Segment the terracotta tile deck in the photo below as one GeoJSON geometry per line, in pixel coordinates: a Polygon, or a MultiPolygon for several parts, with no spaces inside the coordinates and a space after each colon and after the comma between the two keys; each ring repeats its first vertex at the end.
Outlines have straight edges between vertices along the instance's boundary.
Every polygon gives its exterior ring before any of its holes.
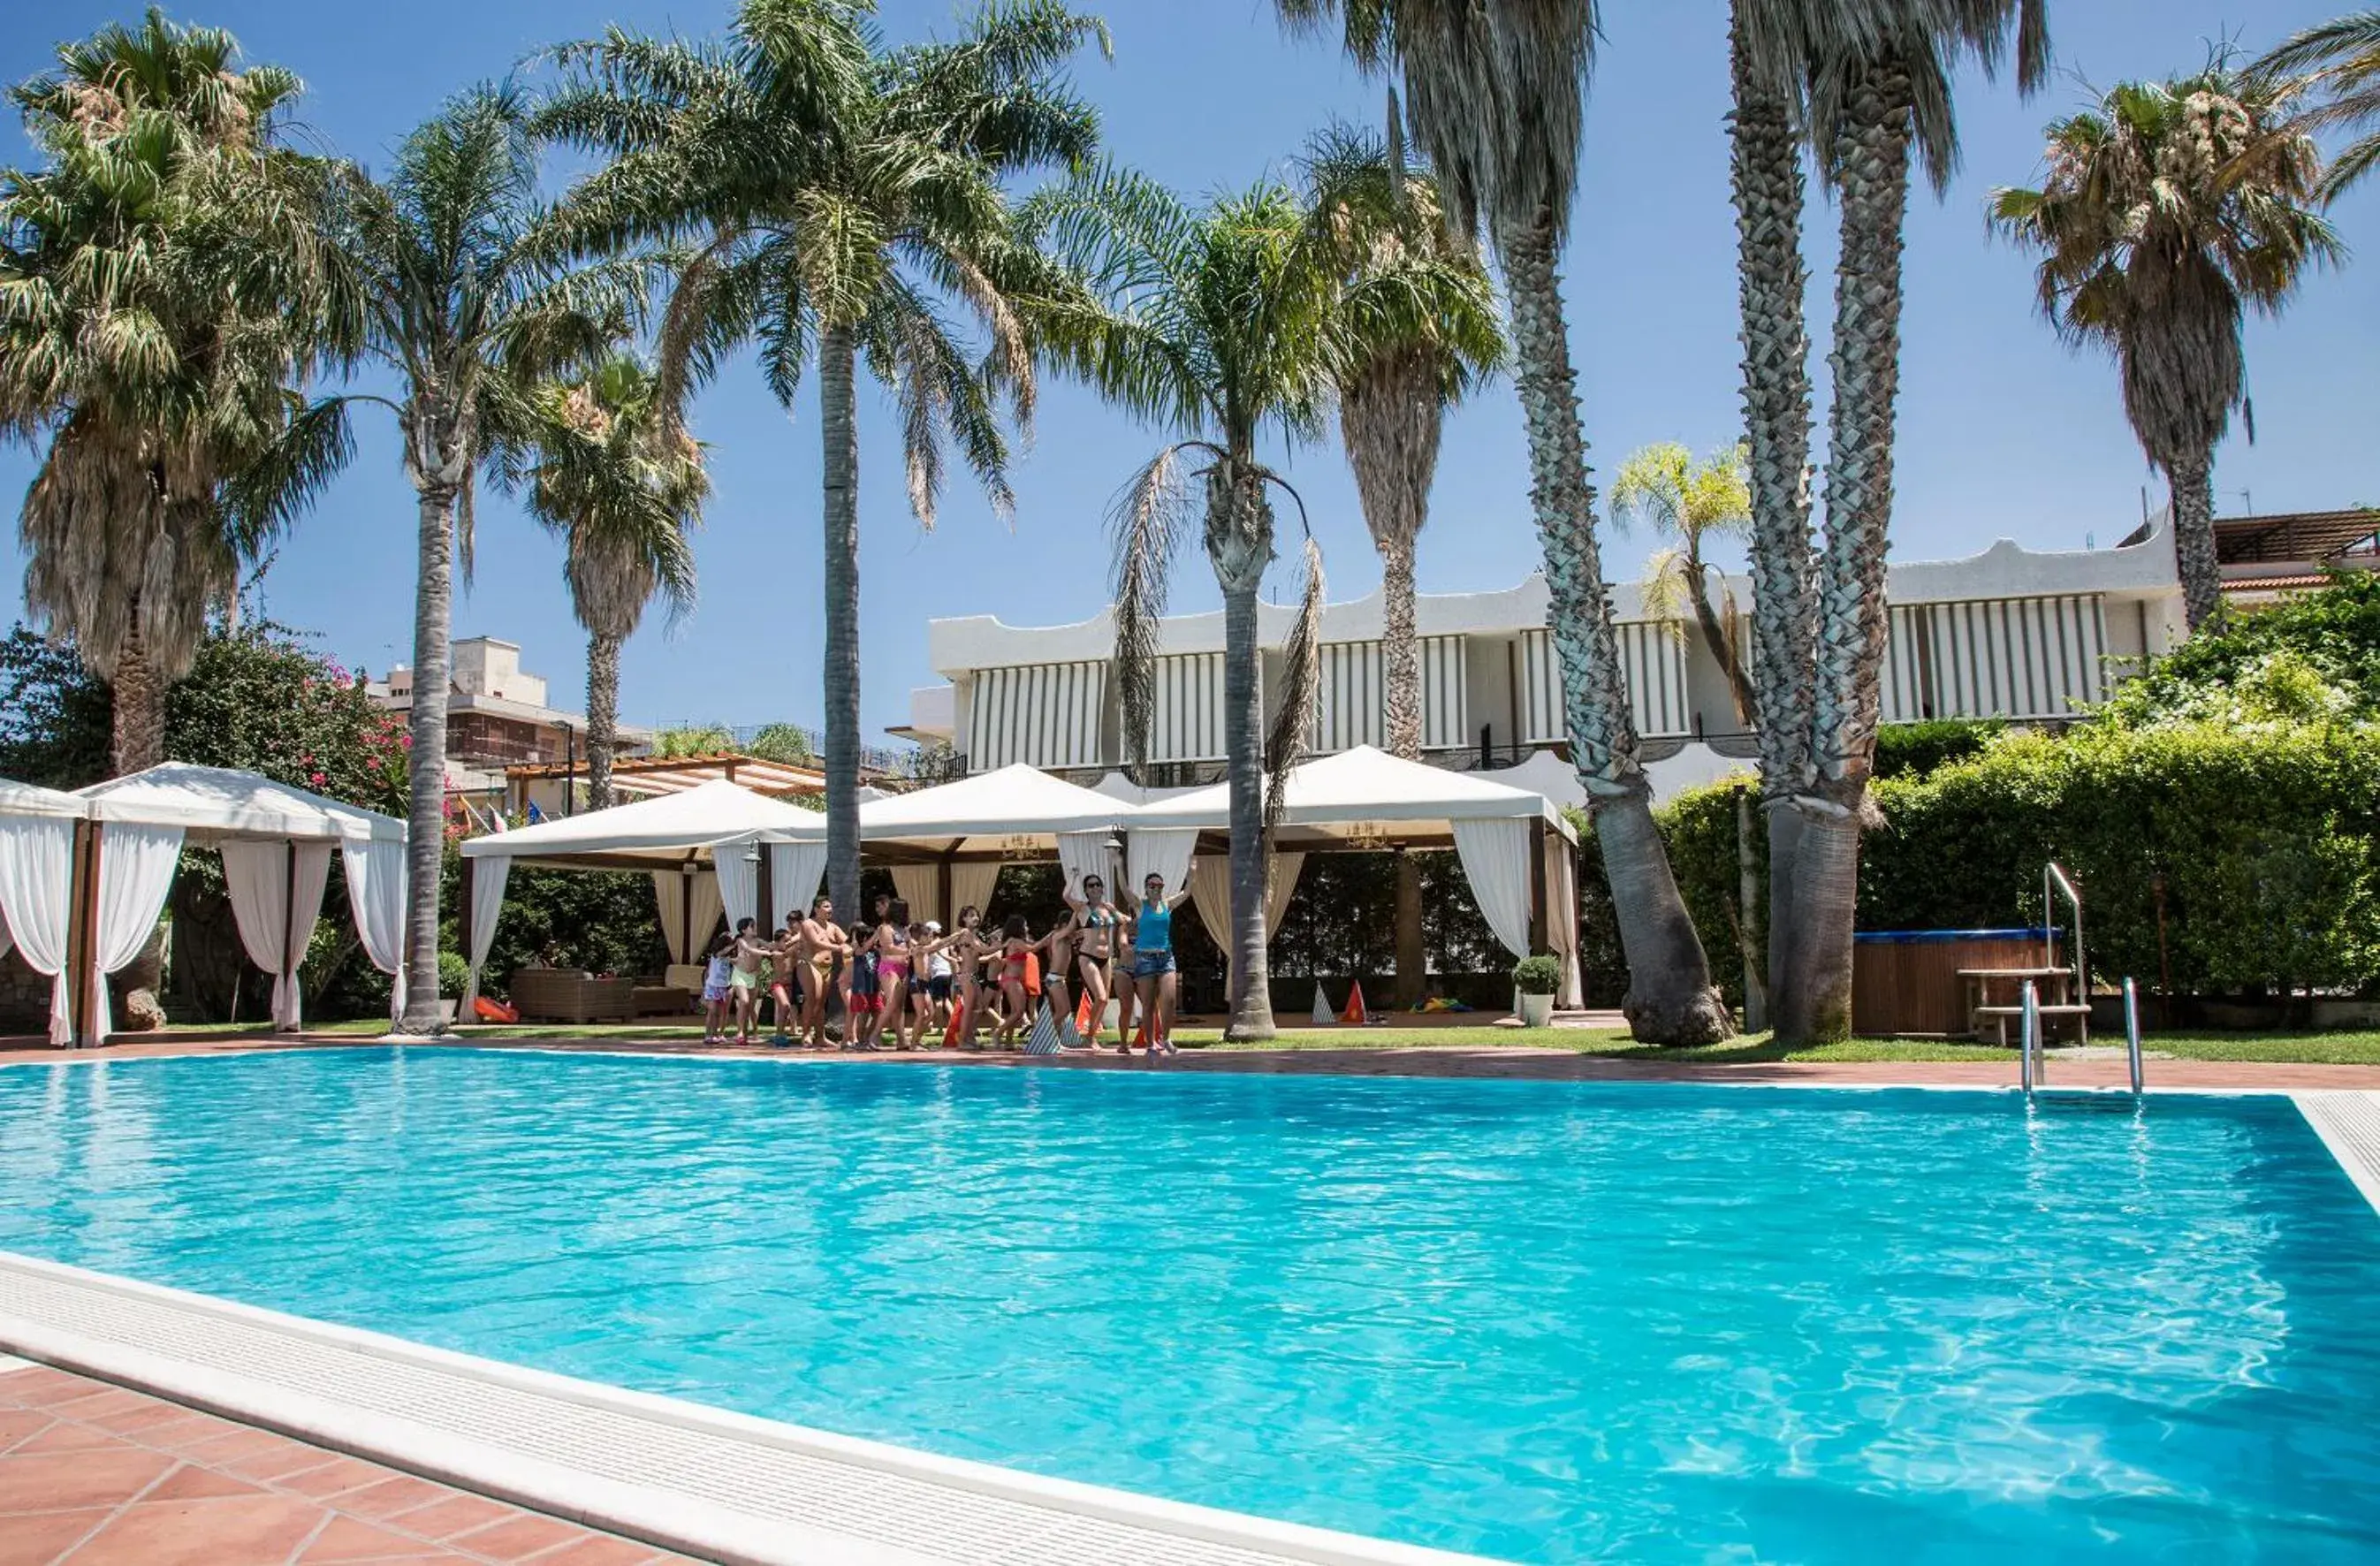
{"type": "Polygon", "coordinates": [[[316,1566],[320,1563],[496,1562],[545,1566],[642,1566],[687,1559],[60,1370],[0,1357],[0,1566],[316,1566]]]}
{"type": "MultiPolygon", "coordinates": [[[[711,1047],[680,1038],[484,1039],[457,1037],[453,1043],[472,1048],[804,1059],[840,1063],[967,1064],[991,1069],[1220,1071],[1262,1074],[1705,1083],[1746,1085],[2014,1086],[2019,1070],[2013,1050],[2005,1062],[1800,1062],[1626,1060],[1577,1055],[1536,1048],[1464,1045],[1231,1051],[1189,1050],[1163,1063],[1110,1052],[1035,1058],[1013,1052],[929,1051],[816,1054],[753,1047],[711,1047]]],[[[2151,1089],[2253,1090],[2380,1089],[2380,1066],[2150,1059],[2146,1075],[2151,1089]]],[[[262,1036],[232,1038],[212,1037],[116,1041],[102,1050],[68,1052],[24,1040],[0,1039],[0,1064],[230,1053],[260,1050],[358,1045],[371,1041],[334,1035],[288,1040],[262,1036]]],[[[2046,1057],[2046,1082],[2052,1088],[2125,1086],[2128,1070],[2119,1053],[2068,1059],[2053,1049],[2046,1057]]]]}

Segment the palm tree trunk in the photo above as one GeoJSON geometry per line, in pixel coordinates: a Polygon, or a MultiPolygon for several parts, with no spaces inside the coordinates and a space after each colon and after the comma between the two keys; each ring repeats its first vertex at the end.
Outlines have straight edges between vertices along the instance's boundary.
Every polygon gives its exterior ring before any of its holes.
{"type": "Polygon", "coordinates": [[[156,662],[149,654],[143,635],[141,607],[137,598],[128,611],[128,629],[116,653],[111,684],[112,704],[112,761],[115,776],[125,776],[161,763],[164,759],[164,683],[156,662]]]}
{"type": "Polygon", "coordinates": [[[1815,639],[1808,481],[1811,400],[1804,302],[1807,275],[1802,254],[1803,171],[1790,102],[1762,76],[1749,32],[1751,0],[1736,0],[1730,13],[1730,61],[1734,103],[1730,122],[1731,179],[1739,235],[1739,284],[1744,409],[1753,523],[1751,559],[1754,596],[1752,665],[1770,862],[1767,953],[1771,990],[1791,971],[1795,927],[1790,903],[1801,818],[1781,805],[1808,785],[1809,719],[1815,639]]]}
{"type": "Polygon", "coordinates": [[[431,1034],[440,1028],[438,968],[441,874],[443,852],[447,713],[450,685],[454,520],[457,492],[444,478],[418,477],[418,569],[416,629],[409,726],[407,887],[405,947],[406,1002],[402,1029],[411,1034],[431,1034]]]}
{"type": "Polygon", "coordinates": [[[1848,127],[1837,140],[1842,207],[1827,488],[1828,531],[1818,593],[1819,624],[1811,727],[1815,781],[1791,807],[1804,816],[1791,871],[1792,950],[1783,971],[1772,975],[1777,1038],[1793,1044],[1815,1044],[1849,1038],[1859,844],[1880,710],[1880,675],[1888,624],[1883,589],[1893,496],[1893,443],[1899,372],[1902,234],[1908,194],[1912,88],[1906,66],[1888,58],[1875,65],[1850,95],[1848,127]]]}
{"type": "Polygon", "coordinates": [[[593,633],[589,637],[588,658],[587,758],[589,809],[607,809],[613,803],[612,770],[616,741],[619,663],[622,638],[593,633]]]}
{"type": "Polygon", "coordinates": [[[1262,819],[1266,785],[1262,741],[1263,719],[1256,587],[1251,586],[1225,590],[1225,711],[1230,804],[1232,988],[1227,1038],[1235,1041],[1269,1039],[1276,1032],[1269,1000],[1265,907],[1269,857],[1262,819]]]}
{"type": "Polygon", "coordinates": [[[2179,458],[2168,465],[2175,549],[2189,631],[2193,633],[2222,612],[2221,577],[2212,524],[2211,452],[2198,452],[2179,458]]]}
{"type": "MultiPolygon", "coordinates": [[[[1410,761],[1421,759],[1422,704],[1415,615],[1415,550],[1412,536],[1384,530],[1374,535],[1383,565],[1384,631],[1382,645],[1385,736],[1390,753],[1410,761]]],[[[1396,858],[1395,923],[1396,1004],[1408,1010],[1418,1006],[1425,998],[1427,960],[1419,870],[1410,855],[1400,853],[1396,858]]]]}
{"type": "Polygon", "coordinates": [[[860,861],[857,807],[859,746],[857,436],[855,414],[856,344],[849,328],[831,325],[820,336],[820,357],[824,485],[823,520],[826,641],[824,666],[824,766],[828,834],[827,889],[841,917],[858,917],[860,861]]]}
{"type": "Polygon", "coordinates": [[[1560,659],[1566,722],[1574,768],[1586,792],[1606,863],[1631,984],[1622,1003],[1634,1038],[1680,1045],[1708,1043],[1731,1035],[1732,1020],[1710,978],[1706,956],[1678,891],[1650,808],[1650,788],[1642,768],[1595,537],[1584,441],[1555,263],[1552,223],[1543,215],[1527,226],[1509,225],[1499,237],[1511,298],[1518,386],[1530,445],[1533,508],[1545,555],[1550,637],[1560,659]]]}
{"type": "Polygon", "coordinates": [[[1421,759],[1422,703],[1416,623],[1414,540],[1410,537],[1381,533],[1375,538],[1383,566],[1383,618],[1382,658],[1385,737],[1389,753],[1410,761],[1421,759]]]}
{"type": "Polygon", "coordinates": [[[1264,569],[1272,557],[1272,517],[1253,465],[1225,457],[1208,475],[1205,544],[1225,601],[1224,725],[1229,788],[1231,892],[1231,1005],[1225,1038],[1232,1041],[1270,1039],[1276,1031],[1269,1001],[1266,904],[1270,856],[1264,809],[1267,784],[1262,661],[1257,603],[1264,569]]]}

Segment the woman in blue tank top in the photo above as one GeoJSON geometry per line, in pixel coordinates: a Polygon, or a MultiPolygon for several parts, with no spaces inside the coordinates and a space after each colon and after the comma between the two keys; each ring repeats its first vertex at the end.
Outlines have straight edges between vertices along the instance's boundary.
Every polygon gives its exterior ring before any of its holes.
{"type": "MultiPolygon", "coordinates": [[[[1171,1037],[1175,1007],[1177,978],[1171,935],[1172,911],[1166,899],[1162,876],[1152,873],[1144,880],[1144,894],[1135,918],[1127,928],[1133,953],[1131,973],[1141,1014],[1147,1019],[1151,1057],[1178,1053],[1171,1037]]],[[[1131,1038],[1130,1023],[1126,1018],[1119,1047],[1128,1053],[1131,1038]]]]}

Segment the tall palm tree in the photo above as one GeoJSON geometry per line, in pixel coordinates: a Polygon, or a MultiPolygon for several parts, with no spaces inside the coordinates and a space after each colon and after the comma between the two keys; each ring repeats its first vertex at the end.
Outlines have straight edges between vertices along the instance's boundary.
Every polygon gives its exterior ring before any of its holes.
{"type": "MultiPolygon", "coordinates": [[[[1336,124],[1310,140],[1304,162],[1305,193],[1312,225],[1349,293],[1342,307],[1361,310],[1375,296],[1396,303],[1364,355],[1343,367],[1336,390],[1341,431],[1365,518],[1383,566],[1382,675],[1386,748],[1398,758],[1420,759],[1423,732],[1419,644],[1415,624],[1415,543],[1427,517],[1446,411],[1501,364],[1505,346],[1491,286],[1475,252],[1448,233],[1434,181],[1381,137],[1336,124]]],[[[1402,854],[1397,864],[1396,943],[1399,1005],[1420,1004],[1425,966],[1419,866],[1402,854]]]]}
{"type": "Polygon", "coordinates": [[[1649,557],[1642,582],[1643,600],[1657,620],[1681,625],[1690,614],[1706,647],[1727,677],[1741,722],[1755,724],[1758,699],[1738,653],[1732,628],[1737,610],[1731,592],[1727,595],[1724,613],[1711,601],[1704,546],[1706,539],[1744,537],[1751,523],[1746,449],[1741,444],[1698,462],[1682,443],[1658,443],[1637,450],[1621,466],[1609,501],[1615,524],[1643,521],[1670,542],[1649,557]]]}
{"type": "Polygon", "coordinates": [[[405,1027],[424,1033],[437,1028],[439,877],[443,844],[447,708],[451,679],[450,632],[455,560],[470,573],[477,474],[532,435],[532,389],[541,381],[594,362],[634,325],[650,283],[648,257],[624,252],[575,271],[558,265],[556,223],[536,196],[537,157],[522,95],[508,86],[469,89],[406,139],[385,180],[352,180],[338,240],[369,310],[370,351],[399,378],[403,400],[387,404],[398,417],[406,473],[417,492],[418,574],[410,734],[405,1027]]]}
{"type": "Polygon", "coordinates": [[[1586,79],[1597,30],[1590,0],[1276,0],[1291,23],[1315,27],[1336,18],[1348,53],[1364,67],[1401,67],[1412,124],[1437,173],[1453,231],[1468,236],[1483,225],[1502,264],[1511,304],[1514,365],[1531,453],[1531,495],[1549,592],[1548,629],[1560,661],[1572,763],[1587,795],[1611,888],[1631,981],[1622,1005],[1636,1038],[1669,1043],[1699,1044],[1729,1037],[1733,1026],[1678,889],[1657,828],[1601,570],[1591,486],[1558,268],[1575,189],[1586,79]]]}
{"type": "Polygon", "coordinates": [[[2001,188],[1993,197],[1993,223],[2003,233],[2042,255],[2037,273],[2039,307],[2069,342],[2104,346],[2118,358],[2126,414],[2143,450],[2171,485],[2174,538],[2192,629],[2221,613],[2220,579],[2212,525],[2212,456],[2244,394],[2244,310],[2278,311],[2308,270],[2343,253],[2329,226],[2308,208],[2320,182],[2320,154],[2310,134],[2287,117],[2288,83],[2236,71],[2218,60],[2198,74],[2172,81],[2120,83],[2095,108],[2050,126],[2046,178],[2040,189],[2001,188]]]}
{"type": "Polygon", "coordinates": [[[587,771],[590,809],[613,804],[612,768],[616,740],[620,652],[657,592],[666,600],[674,618],[692,607],[696,572],[688,533],[710,490],[700,448],[658,399],[656,377],[639,358],[617,352],[582,377],[541,385],[531,395],[526,490],[528,511],[566,541],[565,573],[575,613],[589,636],[587,701],[587,771]]]}
{"type": "Polygon", "coordinates": [[[336,412],[304,403],[298,391],[323,354],[338,352],[316,238],[330,165],[291,152],[281,140],[285,112],[301,89],[294,75],[268,65],[239,70],[237,42],[222,30],[176,27],[153,9],[138,30],[114,26],[58,50],[59,69],[10,91],[46,164],[40,172],[0,171],[0,435],[43,447],[19,515],[28,607],[114,688],[113,766],[121,774],[164,760],[164,693],[190,667],[209,613],[228,607],[240,571],[308,502],[345,452],[336,412]]]}
{"type": "Polygon", "coordinates": [[[1317,689],[1321,580],[1318,552],[1306,540],[1305,601],[1288,650],[1289,677],[1269,737],[1265,732],[1257,593],[1275,552],[1274,489],[1295,496],[1257,453],[1269,433],[1293,444],[1319,438],[1337,378],[1352,357],[1338,268],[1298,200],[1284,187],[1266,183],[1194,212],[1153,181],[1112,167],[1037,194],[1022,212],[1026,233],[1094,285],[1107,308],[1081,317],[1052,350],[1099,392],[1176,436],[1123,490],[1115,511],[1117,666],[1129,759],[1144,760],[1155,699],[1154,660],[1173,566],[1196,518],[1223,597],[1225,627],[1223,716],[1230,797],[1232,1004],[1228,1038],[1271,1037],[1264,909],[1270,830],[1281,804],[1280,785],[1302,752],[1317,689]]]}
{"type": "Polygon", "coordinates": [[[2321,100],[2301,117],[2309,127],[2351,127],[2362,133],[2342,149],[2323,176],[2316,192],[2325,202],[2332,200],[2380,165],[2380,10],[2364,10],[2302,31],[2254,63],[2249,70],[2261,77],[2304,77],[2297,90],[2315,94],[2321,100]]]}
{"type": "Polygon", "coordinates": [[[951,445],[1003,516],[1011,509],[1009,424],[1028,427],[1036,395],[1034,334],[1043,295],[1064,285],[1014,239],[1002,180],[1041,168],[1083,164],[1097,145],[1096,117],[1063,79],[1062,67],[1087,42],[1106,41],[1101,25],[1050,0],[987,6],[956,41],[887,50],[879,44],[859,0],[744,0],[725,50],[613,34],[561,52],[571,78],[541,117],[541,129],[612,160],[573,199],[585,213],[581,240],[599,249],[638,237],[698,244],[662,326],[659,371],[672,403],[743,340],[756,339],[772,392],[790,406],[806,367],[818,370],[823,462],[825,649],[822,678],[830,893],[844,907],[858,904],[857,385],[862,365],[891,392],[900,412],[909,504],[921,524],[933,525],[951,445]],[[978,356],[949,317],[953,303],[979,327],[987,346],[978,356]]]}
{"type": "Polygon", "coordinates": [[[1899,379],[1901,238],[1914,155],[1941,190],[1957,163],[1949,86],[1957,61],[1970,55],[1993,72],[2013,42],[2020,86],[2030,91],[2046,71],[2048,49],[2041,0],[1840,0],[1824,6],[1735,0],[1730,36],[1734,88],[1733,183],[1738,212],[1748,443],[1752,475],[1755,606],[1753,682],[1763,717],[1763,780],[1770,827],[1769,988],[1777,1037],[1797,1043],[1838,1038],[1849,1033],[1852,934],[1860,838],[1874,754],[1887,624],[1882,585],[1892,504],[1892,453],[1899,379]],[[1799,125],[1838,197],[1840,216],[1823,540],[1810,538],[1805,481],[1809,432],[1806,333],[1801,325],[1799,125]]]}

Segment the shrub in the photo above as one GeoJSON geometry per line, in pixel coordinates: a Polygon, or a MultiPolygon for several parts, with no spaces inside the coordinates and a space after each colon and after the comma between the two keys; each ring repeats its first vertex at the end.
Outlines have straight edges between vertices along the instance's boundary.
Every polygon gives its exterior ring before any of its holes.
{"type": "Polygon", "coordinates": [[[1540,953],[1523,958],[1512,966],[1512,975],[1513,985],[1521,993],[1530,995],[1551,995],[1559,990],[1560,973],[1560,964],[1554,956],[1540,953]]]}
{"type": "MultiPolygon", "coordinates": [[[[2163,907],[2163,962],[2178,989],[2193,992],[2367,986],[2380,972],[2380,730],[2357,725],[2164,722],[2135,729],[2102,721],[2059,734],[2009,733],[1972,758],[1925,775],[1879,780],[1874,792],[1883,822],[1864,838],[1859,895],[1860,929],[1994,928],[2042,921],[2042,866],[2054,859],[2073,873],[2084,898],[2087,949],[2096,974],[2160,975],[2159,906],[2163,907]]],[[[1732,994],[1737,868],[1732,795],[1723,784],[1682,794],[1660,812],[1674,868],[1718,979],[1732,994]]],[[[1765,879],[1765,831],[1754,842],[1765,879]]]]}
{"type": "Polygon", "coordinates": [[[1943,766],[1976,756],[2010,726],[2004,719],[1961,720],[1956,719],[1890,724],[1878,728],[1873,774],[1878,779],[1929,774],[1943,766]]]}
{"type": "Polygon", "coordinates": [[[449,1000],[458,1000],[468,984],[468,965],[464,956],[454,950],[441,950],[438,960],[441,996],[449,1000]]]}

